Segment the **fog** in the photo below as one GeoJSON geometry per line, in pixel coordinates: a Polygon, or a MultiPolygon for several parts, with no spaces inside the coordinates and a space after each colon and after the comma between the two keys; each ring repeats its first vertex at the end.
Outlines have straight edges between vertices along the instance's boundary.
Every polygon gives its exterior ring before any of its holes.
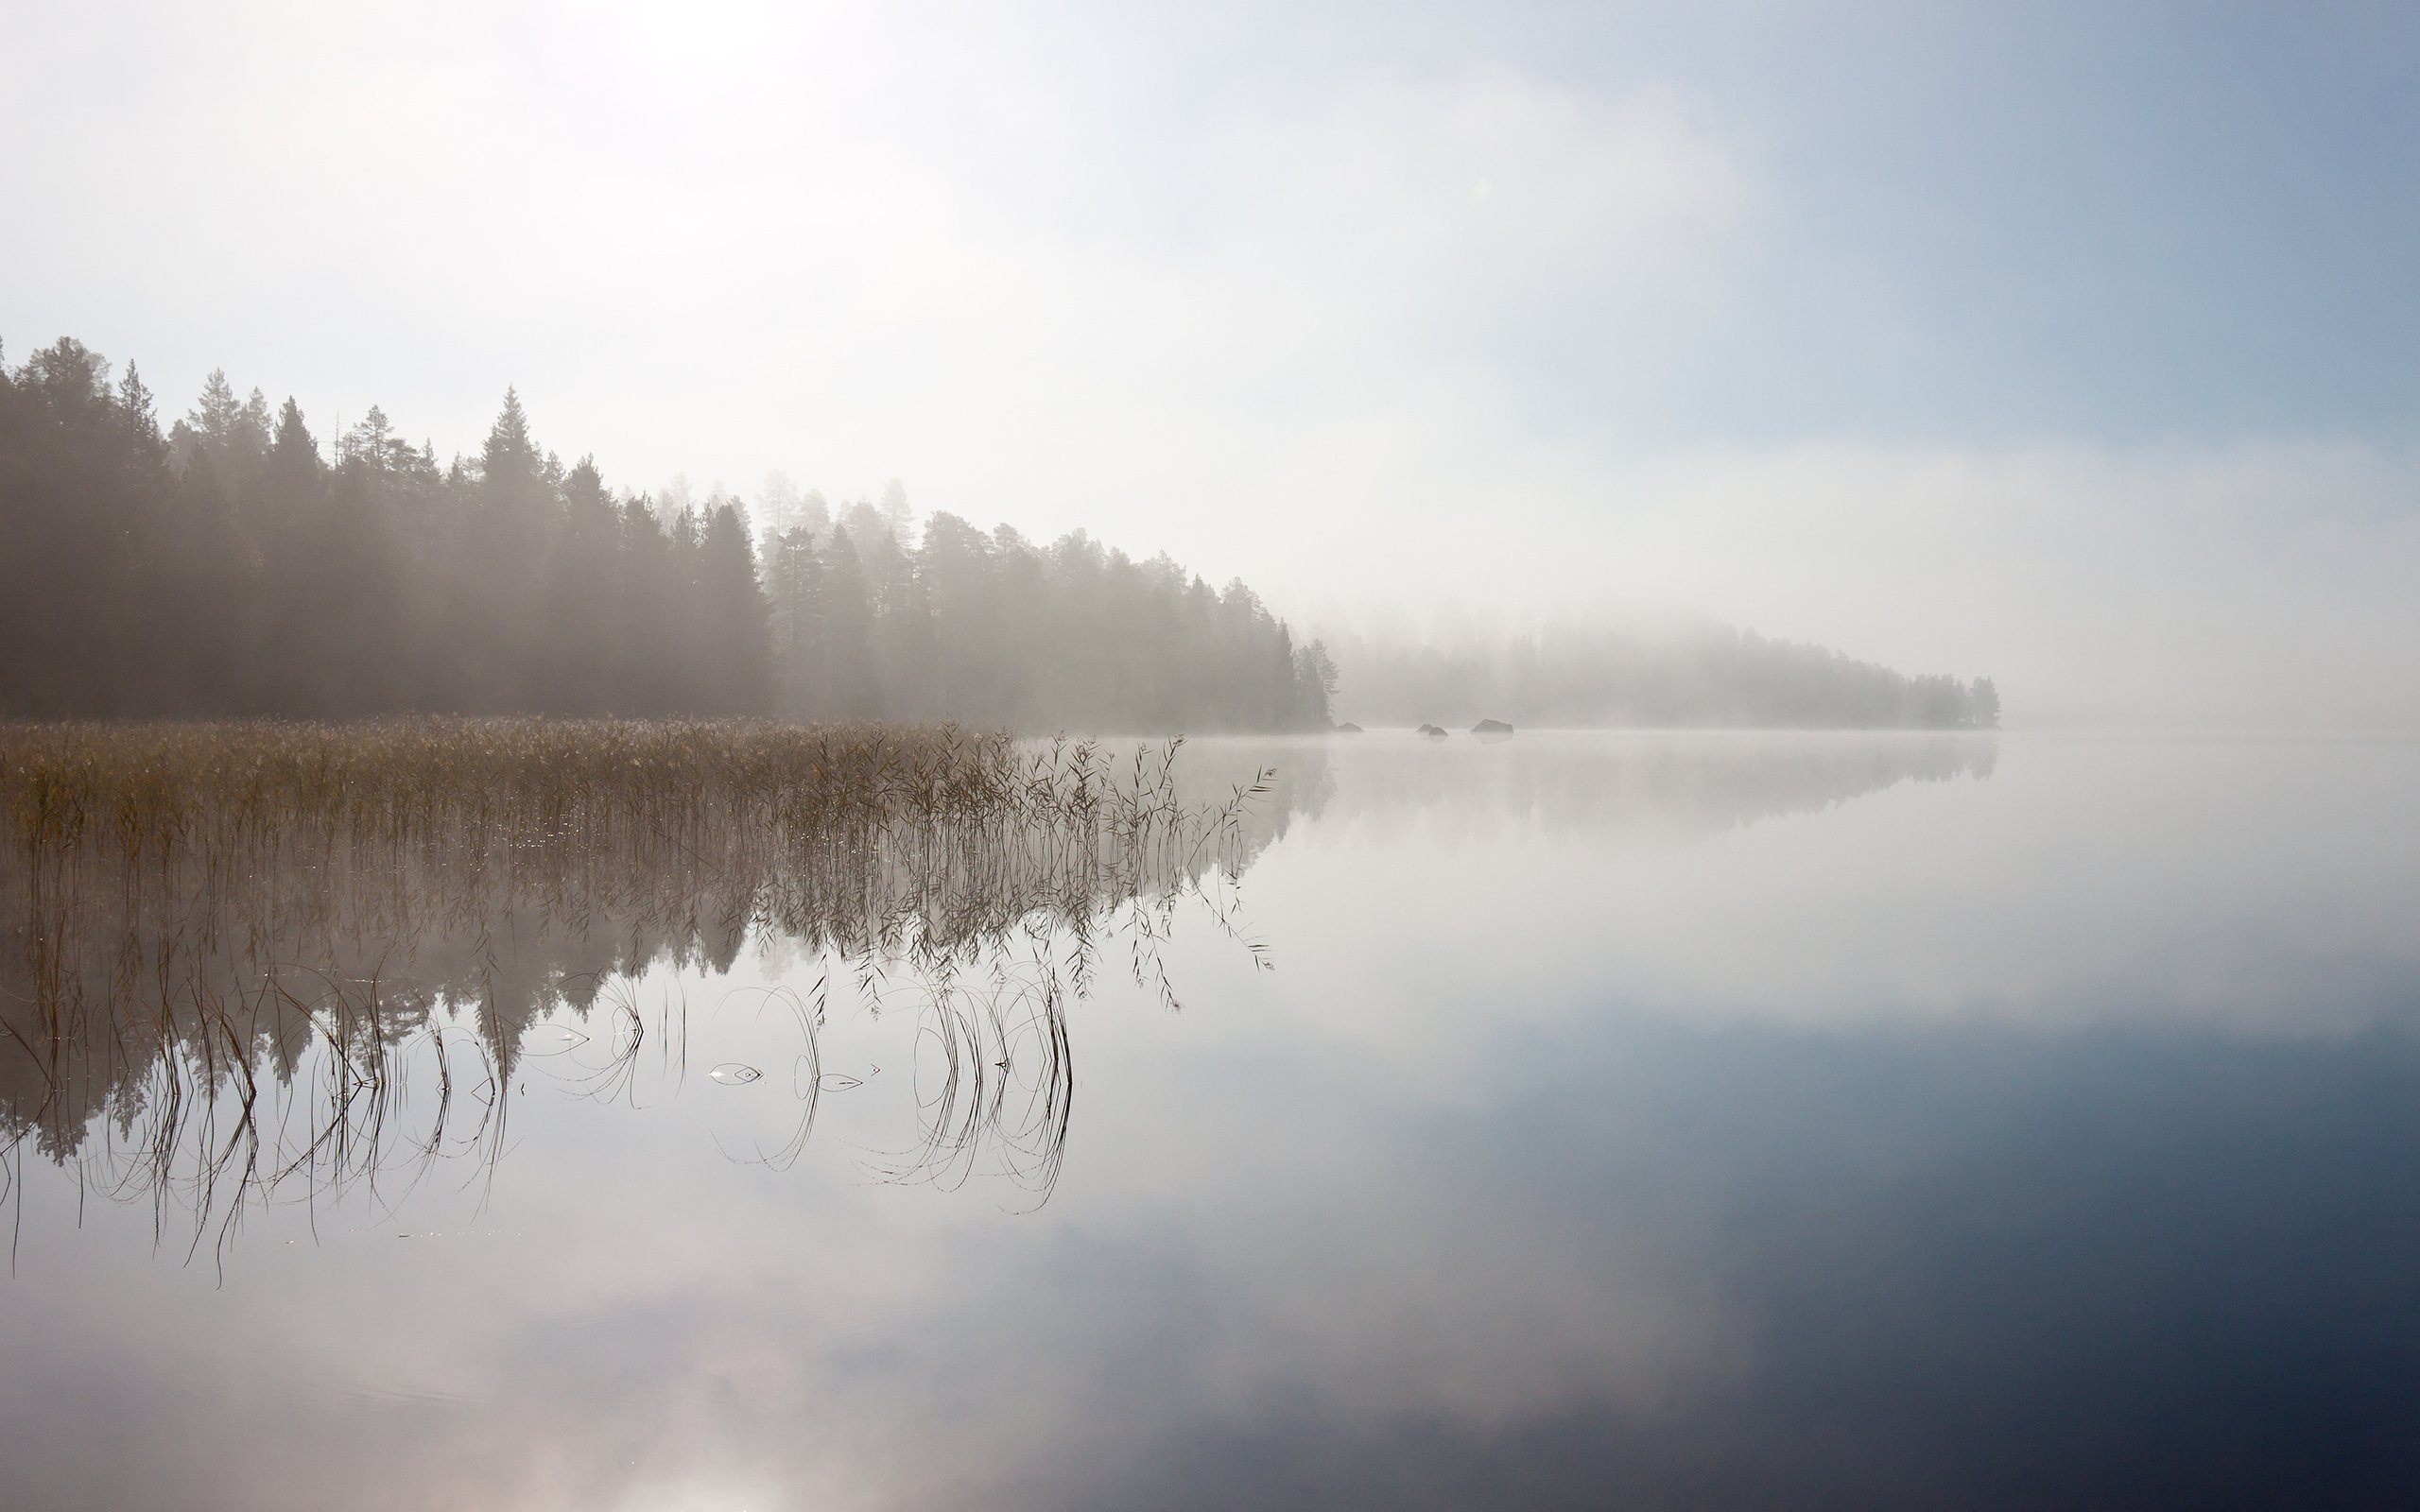
{"type": "Polygon", "coordinates": [[[1141,561],[1163,550],[1214,586],[1240,577],[1305,641],[1370,636],[1449,645],[1569,624],[1715,624],[1826,646],[1908,673],[1996,679],[2011,723],[2420,729],[2414,259],[2420,215],[2402,192],[2419,129],[2411,16],[2212,13],[2183,33],[2153,11],[2046,4],[1980,15],[1772,3],[1712,17],[1655,7],[1336,9],[1315,19],[1260,5],[1176,17],[1082,3],[934,13],[877,6],[173,5],[118,1],[0,10],[1,168],[0,326],[10,362],[63,335],[137,362],[172,418],[215,368],[296,398],[315,435],[333,443],[375,404],[440,457],[476,454],[510,385],[539,436],[623,489],[758,497],[769,469],[845,502],[902,478],[918,506],[1047,542],[1078,528],[1141,561]]]}
{"type": "Polygon", "coordinates": [[[0,0],[0,1508],[801,1509],[2318,1507],[2420,1505],[2420,7],[2158,0],[1332,0],[1325,5],[853,0],[0,0]]]}
{"type": "MultiPolygon", "coordinates": [[[[1813,444],[1775,453],[1699,454],[1643,466],[1606,485],[1615,497],[1579,549],[1535,558],[1486,555],[1463,562],[1460,588],[1368,608],[1311,590],[1310,627],[1335,644],[1360,633],[1452,648],[1569,624],[1666,635],[1707,620],[1821,643],[1910,671],[1991,675],[2004,694],[2010,724],[2411,730],[2420,719],[2420,456],[2344,440],[2240,443],[2210,451],[2162,445],[2122,455],[2073,442],[1996,451],[1813,444]]],[[[1393,580],[1417,580],[1404,562],[1393,580]]]]}

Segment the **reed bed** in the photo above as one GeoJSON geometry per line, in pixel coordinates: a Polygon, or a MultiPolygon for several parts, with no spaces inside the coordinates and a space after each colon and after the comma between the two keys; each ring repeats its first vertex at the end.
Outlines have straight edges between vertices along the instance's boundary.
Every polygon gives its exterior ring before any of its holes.
{"type": "Polygon", "coordinates": [[[898,1178],[962,1171],[987,1139],[1015,1146],[1046,1192],[1063,1140],[1073,1075],[1063,1007],[1088,988],[1104,940],[1123,937],[1135,978],[1175,1002],[1157,954],[1176,902],[1240,870],[1246,816],[1267,782],[1237,788],[1221,803],[1178,801],[1174,745],[1116,757],[1090,742],[1034,746],[953,727],[447,718],[360,724],[0,725],[0,805],[13,833],[0,866],[0,1139],[9,1154],[91,1160],[102,1188],[194,1215],[197,1234],[286,1183],[316,1192],[500,1143],[506,1084],[527,1025],[554,1009],[625,1015],[634,1047],[643,1024],[614,989],[658,960],[726,969],[749,940],[787,940],[824,958],[801,1022],[820,1023],[832,985],[875,995],[905,984],[934,1018],[949,1075],[898,1178]],[[1013,1108],[991,1071],[1008,1040],[1044,1047],[1050,1061],[1013,1108]]]}
{"type": "Polygon", "coordinates": [[[751,721],[563,721],[541,719],[424,719],[335,725],[252,723],[136,725],[69,724],[0,726],[0,787],[26,847],[48,850],[101,839],[130,854],[253,839],[296,829],[403,841],[469,825],[517,842],[580,836],[598,824],[637,821],[667,828],[736,809],[758,809],[787,829],[811,829],[908,814],[933,818],[982,813],[1048,795],[1026,791],[1032,779],[1059,776],[1020,764],[1009,737],[945,727],[800,726],[751,721]]]}

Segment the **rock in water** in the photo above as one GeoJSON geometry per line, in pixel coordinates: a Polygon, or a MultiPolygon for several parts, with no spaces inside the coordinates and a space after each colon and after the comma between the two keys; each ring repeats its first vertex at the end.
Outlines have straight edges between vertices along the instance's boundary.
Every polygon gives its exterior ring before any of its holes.
{"type": "Polygon", "coordinates": [[[1513,734],[1513,727],[1504,722],[1493,719],[1483,719],[1473,727],[1472,732],[1476,734],[1509,735],[1513,734]]]}
{"type": "Polygon", "coordinates": [[[1334,726],[1334,732],[1348,734],[1358,734],[1364,732],[1362,727],[1351,722],[1345,722],[1334,726]]]}
{"type": "Polygon", "coordinates": [[[1432,739],[1445,739],[1448,732],[1442,728],[1432,724],[1425,723],[1418,727],[1416,732],[1432,739]]]}

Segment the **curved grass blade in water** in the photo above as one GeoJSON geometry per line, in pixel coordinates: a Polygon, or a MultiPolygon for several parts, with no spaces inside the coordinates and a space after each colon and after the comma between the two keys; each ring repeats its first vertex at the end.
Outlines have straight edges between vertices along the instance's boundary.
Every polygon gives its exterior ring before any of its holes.
{"type": "MultiPolygon", "coordinates": [[[[291,724],[0,726],[0,912],[14,931],[0,963],[0,1141],[80,1168],[92,1189],[153,1203],[161,1223],[227,1236],[245,1204],[294,1182],[314,1193],[417,1180],[441,1160],[499,1158],[524,1056],[559,1057],[593,1096],[626,1088],[635,1057],[683,1042],[675,1024],[650,1031],[623,987],[654,962],[728,968],[747,940],[782,937],[834,963],[797,1013],[811,1046],[834,981],[921,1002],[943,1067],[912,1147],[885,1170],[895,1178],[962,1180],[987,1148],[1012,1176],[1045,1194],[1056,1177],[1073,1085],[1064,1002],[1083,991],[1118,910],[1154,919],[1220,868],[1239,871],[1247,795],[1201,809],[1176,800],[1172,747],[1123,768],[1091,743],[1032,748],[957,728],[510,719],[291,724]],[[1007,1095],[1011,1040],[1041,1046],[1036,1081],[1007,1095]]],[[[803,1079],[803,1142],[819,1094],[858,1084],[820,1071],[803,1079]]],[[[753,1066],[708,1072],[728,1086],[758,1079],[753,1066]]],[[[1156,972],[1157,927],[1137,941],[1156,972]]]]}

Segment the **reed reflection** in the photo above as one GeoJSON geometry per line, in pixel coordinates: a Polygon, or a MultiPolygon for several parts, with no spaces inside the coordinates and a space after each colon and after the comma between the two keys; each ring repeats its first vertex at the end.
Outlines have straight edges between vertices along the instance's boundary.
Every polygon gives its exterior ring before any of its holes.
{"type": "Polygon", "coordinates": [[[652,967],[724,974],[752,947],[792,958],[752,1010],[785,1049],[734,1064],[729,1078],[789,1099],[781,1133],[725,1142],[731,1158],[786,1167],[807,1148],[827,1098],[860,1074],[823,1063],[832,1015],[906,1003],[914,1017],[915,1129],[872,1165],[882,1179],[954,1183],[995,1172],[1043,1199],[1058,1179],[1072,1115],[1075,1058],[1067,1011],[1113,970],[1169,1008],[1180,1001],[1164,955],[1182,913],[1264,960],[1239,919],[1239,879],[1299,818],[1530,825],[1589,834],[1647,825],[1696,834],[1824,807],[1907,781],[1990,775],[1993,746],[1973,740],[1547,736],[1482,749],[1403,742],[1213,741],[1188,747],[1016,742],[948,729],[501,720],[306,726],[58,726],[0,728],[0,779],[15,833],[0,869],[0,1118],[9,1195],[21,1194],[26,1155],[74,1169],[87,1191],[153,1205],[158,1233],[195,1253],[233,1238],[250,1206],[285,1199],[330,1204],[356,1188],[390,1203],[442,1167],[481,1173],[501,1157],[521,1087],[634,1103],[720,1069],[693,1062],[690,1010],[675,992],[646,1002],[640,981],[652,967]]]}
{"type": "Polygon", "coordinates": [[[554,1083],[594,1097],[627,1090],[647,1053],[686,1042],[676,1002],[649,1018],[635,980],[656,963],[726,971],[751,940],[781,940],[818,963],[812,987],[780,989],[804,1046],[791,1143],[752,1156],[782,1162],[804,1146],[829,1079],[815,1061],[833,1000],[916,999],[933,1070],[912,1145],[885,1170],[893,1179],[962,1179],[987,1146],[1033,1191],[1047,1194],[1064,1143],[1074,1071],[1065,1015],[1115,949],[1137,981],[1175,1003],[1159,948],[1188,899],[1229,918],[1236,881],[1266,832],[1255,812],[1271,781],[1258,774],[1219,801],[1187,802],[1175,791],[1175,744],[1118,758],[1094,743],[1028,747],[953,730],[456,720],[345,727],[19,727],[0,736],[14,837],[0,885],[12,936],[0,965],[0,1104],[14,1194],[26,1152],[77,1169],[91,1190],[156,1206],[161,1234],[223,1244],[251,1204],[415,1182],[444,1162],[499,1157],[521,1057],[572,1053],[554,1083]]]}

